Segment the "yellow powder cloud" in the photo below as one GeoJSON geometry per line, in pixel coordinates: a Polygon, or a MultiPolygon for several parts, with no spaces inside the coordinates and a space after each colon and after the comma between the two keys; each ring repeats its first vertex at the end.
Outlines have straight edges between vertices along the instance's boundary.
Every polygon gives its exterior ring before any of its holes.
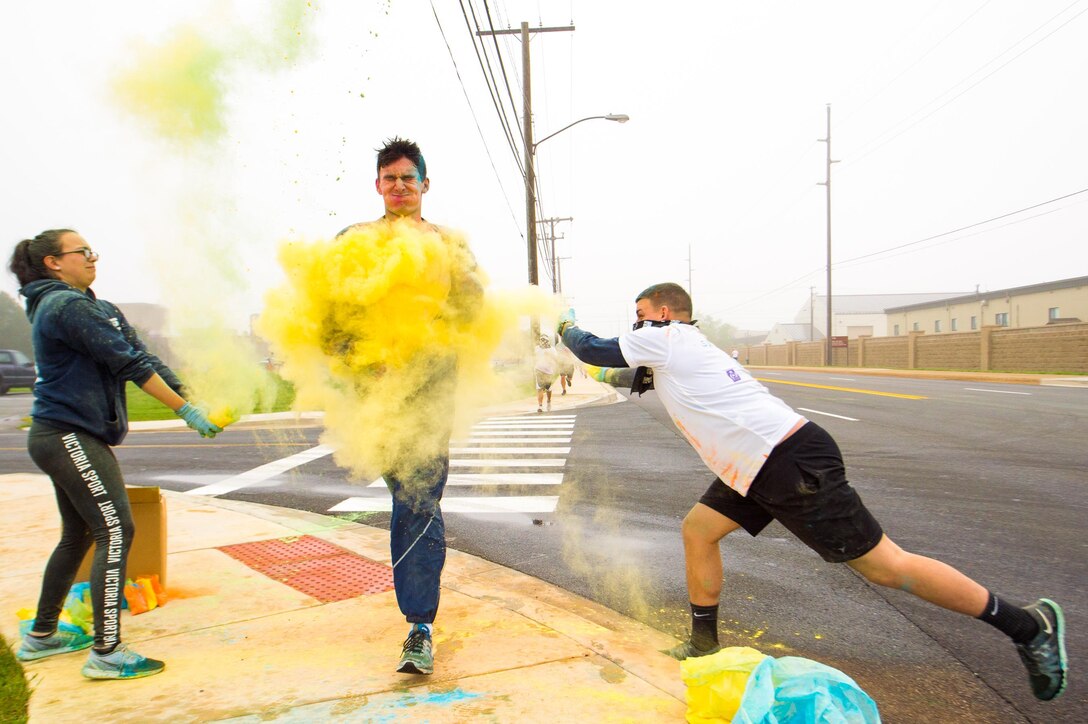
{"type": "Polygon", "coordinates": [[[280,373],[296,385],[298,407],[325,410],[326,442],[336,447],[335,461],[367,480],[385,471],[406,478],[446,452],[451,431],[466,429],[497,383],[489,360],[507,332],[517,329],[520,314],[554,312],[553,299],[538,290],[502,295],[486,290],[487,281],[460,233],[406,220],[357,226],[332,241],[296,242],[282,244],[279,257],[288,282],[269,293],[258,328],[284,363],[280,373]]]}
{"type": "Polygon", "coordinates": [[[223,52],[193,27],[182,27],[162,46],[140,45],[134,55],[131,69],[115,79],[114,90],[126,109],[149,124],[162,137],[188,142],[218,138],[225,129],[222,104],[223,89],[220,76],[223,70],[224,58],[223,52]]]}

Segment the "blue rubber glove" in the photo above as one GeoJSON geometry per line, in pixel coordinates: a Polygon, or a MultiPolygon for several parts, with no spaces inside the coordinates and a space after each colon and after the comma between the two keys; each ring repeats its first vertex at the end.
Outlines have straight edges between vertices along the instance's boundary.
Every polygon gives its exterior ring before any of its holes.
{"type": "Polygon", "coordinates": [[[573,308],[569,308],[559,316],[556,331],[560,338],[567,327],[575,325],[575,314],[573,308]]]}
{"type": "Polygon", "coordinates": [[[175,413],[184,420],[189,427],[196,431],[203,437],[210,438],[214,438],[218,432],[222,432],[222,428],[211,422],[203,412],[198,408],[187,402],[175,413]]]}

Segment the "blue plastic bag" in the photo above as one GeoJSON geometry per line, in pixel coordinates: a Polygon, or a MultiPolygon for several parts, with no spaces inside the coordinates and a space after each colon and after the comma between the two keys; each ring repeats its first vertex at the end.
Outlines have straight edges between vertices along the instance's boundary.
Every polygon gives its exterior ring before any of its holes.
{"type": "Polygon", "coordinates": [[[814,724],[877,724],[881,721],[875,702],[845,673],[815,661],[799,657],[784,657],[777,659],[769,657],[759,663],[750,675],[740,706],[732,720],[733,724],[784,724],[788,722],[802,722],[814,724]]]}

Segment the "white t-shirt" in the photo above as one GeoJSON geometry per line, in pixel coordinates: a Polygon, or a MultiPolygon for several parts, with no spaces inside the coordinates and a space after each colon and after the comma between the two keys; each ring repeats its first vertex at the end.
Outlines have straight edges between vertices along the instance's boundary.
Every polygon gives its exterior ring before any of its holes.
{"type": "Polygon", "coordinates": [[[558,364],[554,348],[550,347],[537,347],[534,356],[534,366],[536,371],[546,375],[553,376],[557,374],[557,366],[558,364]]]}
{"type": "Polygon", "coordinates": [[[744,495],[772,449],[803,417],[773,395],[727,354],[715,346],[693,325],[674,322],[667,326],[641,328],[619,337],[619,345],[624,358],[631,367],[646,366],[654,370],[654,385],[674,423],[707,465],[725,484],[744,495]]]}

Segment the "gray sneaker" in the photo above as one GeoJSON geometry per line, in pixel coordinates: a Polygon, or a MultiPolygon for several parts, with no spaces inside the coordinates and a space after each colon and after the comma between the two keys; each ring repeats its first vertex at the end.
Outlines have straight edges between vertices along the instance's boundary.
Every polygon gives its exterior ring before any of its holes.
{"type": "Polygon", "coordinates": [[[141,678],[161,673],[165,668],[165,664],[161,661],[144,657],[123,644],[118,644],[110,654],[104,655],[92,650],[87,661],[82,669],[82,674],[86,677],[92,679],[122,679],[141,678]]]}
{"type": "Polygon", "coordinates": [[[420,624],[415,624],[403,645],[402,654],[397,670],[401,673],[420,674],[428,675],[433,673],[433,650],[431,636],[427,628],[420,624]]]}
{"type": "Polygon", "coordinates": [[[94,644],[94,637],[85,634],[62,630],[58,630],[46,637],[36,637],[27,633],[24,637],[20,646],[16,653],[17,659],[25,662],[85,649],[94,644]]]}
{"type": "Polygon", "coordinates": [[[1025,644],[1017,644],[1017,651],[1028,672],[1033,692],[1036,698],[1046,701],[1054,699],[1064,691],[1067,683],[1067,663],[1064,642],[1064,620],[1062,609],[1055,602],[1044,598],[1024,608],[1039,622],[1039,632],[1032,640],[1025,644]]]}
{"type": "Polygon", "coordinates": [[[661,652],[675,659],[682,661],[688,658],[700,657],[710,655],[716,653],[721,650],[720,644],[715,643],[708,649],[703,649],[698,647],[689,639],[684,642],[671,648],[663,650],[661,652]]]}

